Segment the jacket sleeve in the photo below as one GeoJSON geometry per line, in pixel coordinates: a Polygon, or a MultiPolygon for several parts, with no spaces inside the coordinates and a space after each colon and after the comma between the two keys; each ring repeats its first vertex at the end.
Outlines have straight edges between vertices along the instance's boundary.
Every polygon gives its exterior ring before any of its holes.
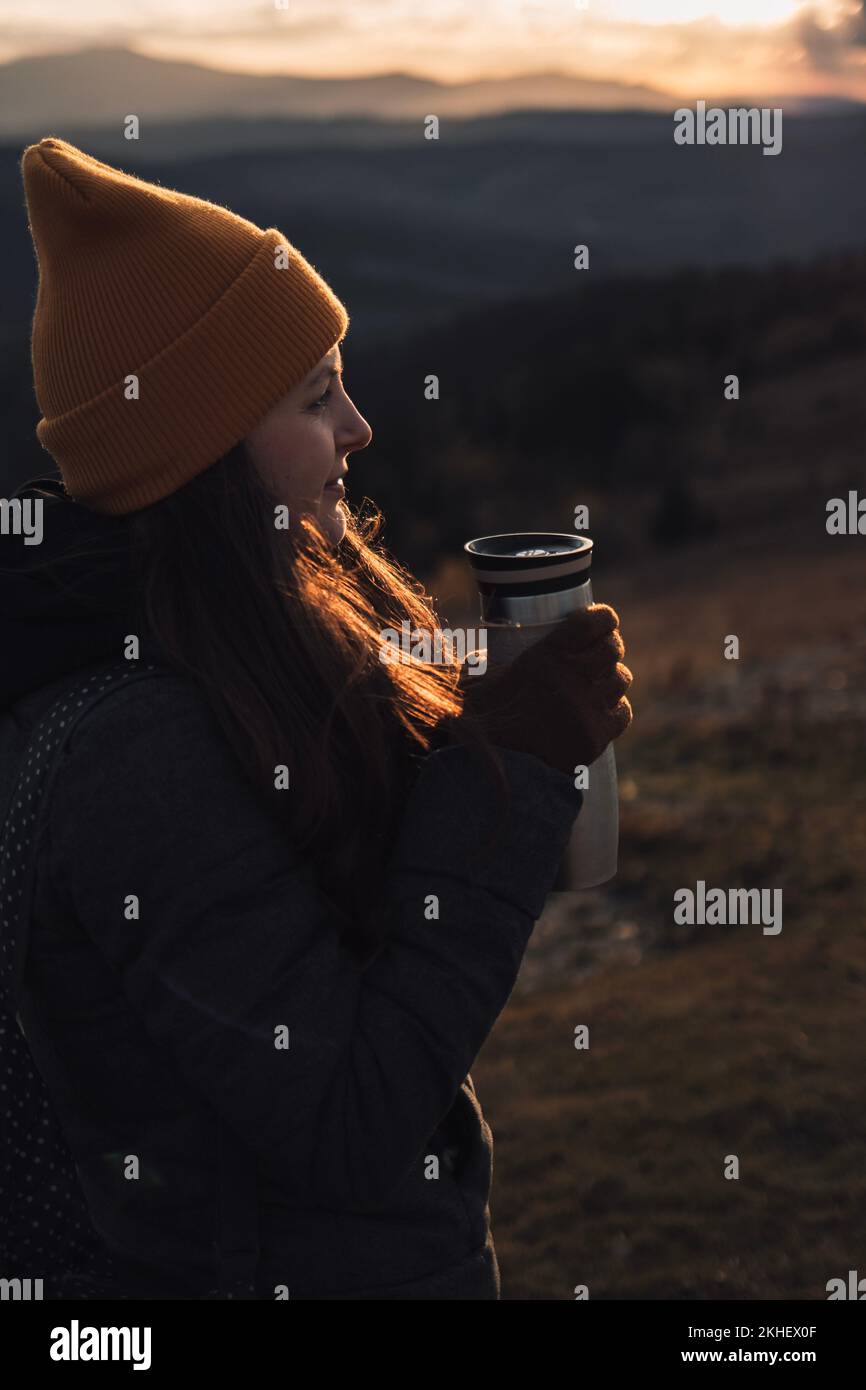
{"type": "Polygon", "coordinates": [[[349,1204],[376,1200],[407,1174],[446,1113],[513,988],[528,939],[552,883],[583,797],[568,777],[524,753],[503,753],[513,810],[494,853],[481,857],[476,847],[500,800],[465,748],[445,747],[425,757],[407,803],[380,900],[388,931],[385,948],[363,967],[339,944],[337,911],[317,889],[313,872],[246,782],[201,696],[185,680],[172,676],[133,685],[80,722],[67,745],[47,816],[48,871],[86,932],[116,969],[127,997],[153,1039],[168,1050],[184,1077],[252,1148],[274,1181],[309,1200],[349,1204]],[[276,1043],[285,1028],[289,1047],[276,1043]]]}

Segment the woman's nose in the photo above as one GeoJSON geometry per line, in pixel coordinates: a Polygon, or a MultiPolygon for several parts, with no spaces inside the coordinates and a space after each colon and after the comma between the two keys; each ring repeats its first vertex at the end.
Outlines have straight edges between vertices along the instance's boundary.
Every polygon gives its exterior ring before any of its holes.
{"type": "Polygon", "coordinates": [[[355,451],[365,448],[371,443],[373,432],[369,424],[353,404],[351,405],[352,418],[348,423],[346,434],[351,441],[347,446],[350,450],[355,451]]]}

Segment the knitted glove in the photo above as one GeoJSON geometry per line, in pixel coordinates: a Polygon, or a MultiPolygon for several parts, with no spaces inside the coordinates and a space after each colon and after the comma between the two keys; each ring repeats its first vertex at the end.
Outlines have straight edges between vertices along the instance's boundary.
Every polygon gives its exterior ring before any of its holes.
{"type": "Polygon", "coordinates": [[[508,666],[469,678],[464,685],[464,713],[452,723],[451,738],[460,743],[467,722],[476,721],[495,745],[529,753],[570,776],[577,765],[589,765],[629,726],[634,712],[624,693],[634,680],[631,671],[620,660],[625,651],[616,611],[607,604],[594,604],[566,618],[542,640],[523,650],[508,666]]]}

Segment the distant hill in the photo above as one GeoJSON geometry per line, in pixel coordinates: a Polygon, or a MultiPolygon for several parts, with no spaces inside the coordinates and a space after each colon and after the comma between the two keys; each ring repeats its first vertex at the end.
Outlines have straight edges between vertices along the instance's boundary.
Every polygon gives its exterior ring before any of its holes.
{"type": "MultiPolygon", "coordinates": [[[[423,141],[418,123],[357,120],[174,123],[150,128],[139,142],[124,140],[120,130],[78,140],[84,149],[109,163],[233,209],[262,226],[277,226],[308,255],[351,307],[353,342],[429,323],[460,309],[482,311],[493,301],[518,294],[570,287],[586,275],[573,269],[573,247],[580,242],[590,246],[590,279],[630,271],[666,271],[681,265],[718,266],[804,259],[865,242],[866,182],[861,176],[866,120],[863,114],[793,118],[785,123],[783,155],[768,160],[758,148],[676,146],[666,113],[522,112],[455,123],[440,142],[423,141]]],[[[0,332],[17,338],[25,331],[35,296],[35,264],[26,222],[19,165],[23,141],[0,144],[0,332]]]]}
{"type": "Polygon", "coordinates": [[[389,119],[420,119],[429,114],[457,118],[523,108],[631,108],[669,110],[676,104],[672,97],[651,87],[596,80],[553,72],[448,84],[399,72],[350,78],[315,78],[278,74],[255,74],[219,70],[188,62],[152,58],[121,47],[96,47],[78,51],[21,58],[0,67],[0,136],[21,135],[34,138],[50,133],[66,135],[65,126],[119,127],[127,114],[136,114],[144,124],[204,117],[297,117],[324,118],[357,114],[389,119]]]}
{"type": "Polygon", "coordinates": [[[553,518],[570,516],[575,502],[603,498],[592,525],[608,556],[626,564],[653,535],[664,545],[702,537],[711,521],[735,548],[760,531],[793,535],[797,526],[824,541],[825,500],[858,484],[866,425],[866,251],[793,266],[683,270],[665,276],[577,277],[578,284],[542,295],[525,295],[441,322],[418,324],[411,333],[368,351],[347,336],[347,388],[375,431],[369,454],[350,461],[350,494],[354,501],[368,487],[419,568],[430,567],[441,553],[457,555],[465,537],[517,529],[555,529],[553,518]],[[426,400],[423,385],[430,372],[440,377],[440,400],[426,400]],[[723,387],[729,372],[739,377],[740,399],[726,401],[723,387]]]}

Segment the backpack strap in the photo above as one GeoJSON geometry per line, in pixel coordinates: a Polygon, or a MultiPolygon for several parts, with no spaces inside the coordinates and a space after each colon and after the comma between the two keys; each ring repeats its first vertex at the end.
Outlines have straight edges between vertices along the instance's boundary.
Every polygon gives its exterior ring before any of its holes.
{"type": "Polygon", "coordinates": [[[17,1014],[21,993],[29,939],[31,910],[35,881],[35,848],[47,817],[51,793],[60,763],[60,755],[76,724],[113,690],[137,680],[165,673],[152,664],[143,667],[121,660],[91,673],[88,677],[63,691],[36,724],[21,759],[19,776],[10,801],[0,843],[0,880],[6,907],[0,944],[0,985],[5,987],[8,1009],[17,1014]]]}
{"type": "MultiPolygon", "coordinates": [[[[168,668],[119,660],[98,669],[62,692],[35,726],[25,748],[0,837],[0,1003],[17,1024],[17,1030],[0,1027],[11,1062],[31,1068],[29,1080],[36,1083],[35,1070],[29,1050],[20,1046],[27,1041],[18,1013],[26,965],[35,882],[36,847],[47,816],[51,793],[60,763],[60,755],[78,721],[111,694],[138,680],[173,674],[168,668]]],[[[255,1274],[259,1256],[255,1161],[251,1151],[218,1116],[218,1198],[213,1250],[218,1284],[205,1298],[255,1298],[255,1274]]],[[[56,1140],[58,1162],[71,1158],[59,1133],[56,1140]]],[[[18,1125],[14,1115],[5,1115],[7,1135],[18,1125]]],[[[38,1101],[38,1084],[26,1086],[24,1093],[38,1101]]],[[[66,1238],[74,1252],[76,1236],[67,1228],[66,1238]]],[[[50,1113],[39,1118],[40,1126],[51,1127],[50,1113]]],[[[43,1085],[42,1110],[51,1110],[43,1085]]],[[[68,1227],[80,1228],[70,1209],[68,1227]]]]}

